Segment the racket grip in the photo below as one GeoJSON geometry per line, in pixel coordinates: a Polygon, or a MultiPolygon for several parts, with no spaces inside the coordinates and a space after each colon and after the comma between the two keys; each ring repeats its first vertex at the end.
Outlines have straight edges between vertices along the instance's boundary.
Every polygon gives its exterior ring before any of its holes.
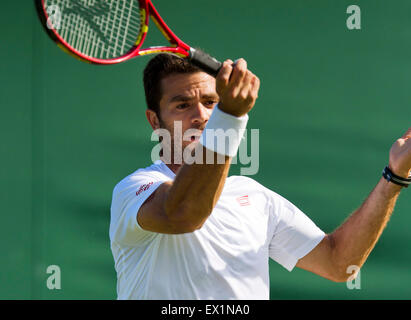
{"type": "Polygon", "coordinates": [[[211,75],[215,77],[216,77],[218,73],[222,66],[222,63],[203,51],[199,49],[190,48],[190,53],[189,58],[192,63],[193,64],[211,75]]]}

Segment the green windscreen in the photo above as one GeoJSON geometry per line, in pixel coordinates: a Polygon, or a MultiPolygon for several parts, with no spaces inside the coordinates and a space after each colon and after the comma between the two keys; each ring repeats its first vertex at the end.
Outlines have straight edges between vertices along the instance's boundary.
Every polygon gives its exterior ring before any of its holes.
{"type": "MultiPolygon", "coordinates": [[[[184,42],[202,48],[220,60],[245,58],[251,71],[260,78],[261,86],[257,103],[249,115],[248,130],[259,129],[257,171],[250,177],[293,202],[325,232],[332,232],[363,202],[381,177],[382,170],[388,163],[390,146],[410,127],[411,111],[411,1],[405,0],[381,1],[355,1],[361,10],[360,29],[351,29],[346,26],[357,23],[346,10],[354,1],[300,0],[255,2],[236,0],[212,1],[152,0],[165,21],[184,42]]],[[[151,152],[157,141],[151,141],[152,130],[146,119],[142,72],[151,56],[137,58],[122,64],[106,66],[90,65],[74,59],[57,48],[41,27],[32,1],[1,1],[0,16],[4,26],[1,30],[1,129],[0,160],[1,234],[0,299],[116,299],[116,276],[109,238],[110,207],[113,188],[121,179],[138,169],[151,164],[151,152]],[[54,266],[60,267],[61,287],[48,283],[57,272],[54,266]]],[[[335,283],[298,268],[290,272],[270,260],[270,299],[409,299],[411,295],[411,232],[411,194],[409,188],[402,191],[393,215],[362,269],[358,284],[335,283]]],[[[239,162],[231,168],[230,174],[240,174],[241,169],[251,165],[239,162]]],[[[100,22],[96,17],[84,23],[85,30],[100,22]]],[[[97,12],[104,12],[105,7],[102,3],[97,12]]]]}

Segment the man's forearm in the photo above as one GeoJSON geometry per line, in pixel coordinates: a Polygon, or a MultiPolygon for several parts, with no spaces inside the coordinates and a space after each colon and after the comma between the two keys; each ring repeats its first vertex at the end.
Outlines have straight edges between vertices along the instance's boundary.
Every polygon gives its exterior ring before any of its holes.
{"type": "Polygon", "coordinates": [[[401,187],[385,180],[381,178],[377,185],[364,202],[361,207],[354,212],[343,224],[330,235],[330,239],[332,244],[333,259],[339,274],[348,276],[347,271],[347,267],[351,265],[362,266],[371,252],[390,218],[401,189],[401,187]]]}
{"type": "Polygon", "coordinates": [[[188,219],[196,225],[201,226],[211,213],[221,194],[230,166],[231,158],[226,156],[223,164],[217,164],[217,154],[198,144],[197,148],[203,148],[203,164],[193,164],[189,165],[185,164],[180,168],[166,199],[165,206],[166,212],[171,219],[183,221],[188,219]],[[207,152],[214,158],[213,164],[206,164],[207,152]]]}

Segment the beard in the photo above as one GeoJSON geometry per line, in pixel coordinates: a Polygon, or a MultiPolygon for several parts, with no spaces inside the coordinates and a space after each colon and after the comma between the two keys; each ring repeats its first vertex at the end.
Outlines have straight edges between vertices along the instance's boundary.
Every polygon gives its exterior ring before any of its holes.
{"type": "Polygon", "coordinates": [[[205,124],[201,125],[194,125],[183,132],[182,127],[182,121],[175,121],[171,124],[164,121],[158,116],[160,129],[165,130],[168,134],[166,135],[168,139],[163,139],[162,135],[159,136],[159,140],[161,144],[161,149],[159,153],[161,158],[170,159],[171,164],[181,164],[184,162],[183,159],[186,154],[193,154],[197,145],[202,132],[204,130],[205,124]]]}

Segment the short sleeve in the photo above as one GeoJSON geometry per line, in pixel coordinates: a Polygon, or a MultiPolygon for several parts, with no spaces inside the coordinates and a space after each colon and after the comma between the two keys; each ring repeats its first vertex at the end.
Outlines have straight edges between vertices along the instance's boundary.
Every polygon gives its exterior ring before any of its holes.
{"type": "Polygon", "coordinates": [[[131,177],[128,177],[122,181],[114,188],[111,207],[110,236],[111,241],[127,245],[135,245],[145,240],[157,234],[141,228],[137,221],[137,214],[140,208],[151,194],[163,183],[169,179],[167,177],[153,174],[139,174],[131,177]]]}
{"type": "Polygon", "coordinates": [[[290,271],[294,268],[298,261],[318,245],[324,237],[325,233],[315,225],[313,221],[294,205],[284,198],[278,196],[275,201],[276,205],[272,206],[272,210],[276,212],[269,213],[274,215],[274,232],[269,245],[269,254],[272,259],[290,271]]]}

